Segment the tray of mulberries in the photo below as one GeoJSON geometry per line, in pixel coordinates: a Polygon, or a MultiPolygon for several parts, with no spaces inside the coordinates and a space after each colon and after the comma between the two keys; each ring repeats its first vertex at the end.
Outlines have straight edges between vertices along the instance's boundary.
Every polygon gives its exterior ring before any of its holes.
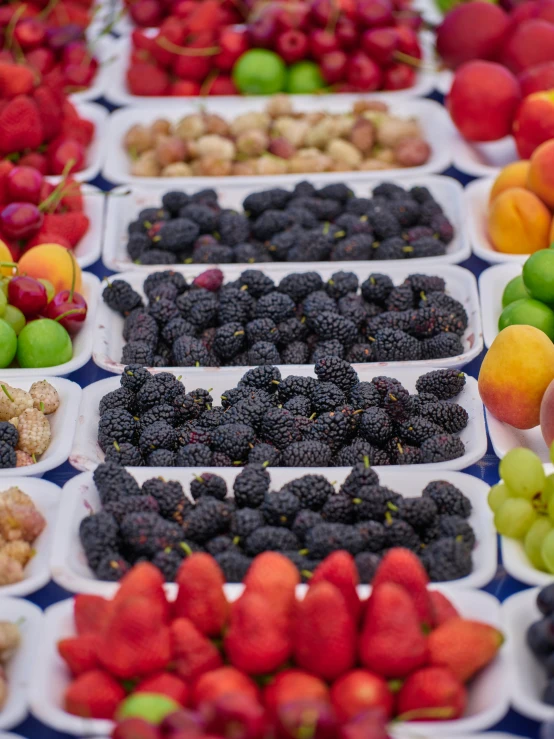
{"type": "Polygon", "coordinates": [[[335,265],[329,264],[313,272],[306,264],[288,275],[272,268],[241,270],[237,267],[212,268],[202,272],[199,268],[154,272],[145,277],[141,271],[119,274],[106,285],[97,319],[94,359],[100,367],[121,373],[127,363],[155,367],[253,366],[266,363],[299,365],[315,362],[320,356],[333,354],[354,363],[377,362],[421,366],[461,367],[480,353],[483,345],[476,280],[468,270],[449,265],[434,267],[431,274],[412,274],[409,266],[387,267],[386,274],[358,267],[353,271],[335,271],[335,265]]]}
{"type": "Polygon", "coordinates": [[[191,552],[204,551],[214,555],[229,582],[240,582],[254,557],[265,551],[281,551],[297,566],[305,581],[324,558],[338,549],[345,549],[355,558],[361,584],[369,584],[384,553],[396,545],[408,548],[419,556],[432,582],[449,581],[460,587],[482,587],[493,578],[496,568],[496,543],[490,511],[486,508],[487,484],[463,473],[444,471],[438,480],[434,471],[374,470],[366,459],[350,468],[331,470],[265,468],[263,464],[252,464],[240,469],[201,471],[138,468],[126,469],[108,462],[69,481],[63,491],[51,564],[58,585],[75,592],[103,592],[123,576],[137,559],[147,558],[162,571],[167,581],[172,583],[183,560],[191,552]]]}
{"type": "Polygon", "coordinates": [[[14,379],[6,372],[0,383],[0,478],[26,476],[42,477],[44,473],[58,466],[67,460],[71,447],[77,416],[81,390],[76,383],[60,378],[36,378],[14,379]]]}
{"type": "Polygon", "coordinates": [[[357,371],[346,361],[330,355],[310,365],[296,367],[264,365],[251,369],[225,368],[191,374],[185,370],[151,372],[137,365],[127,366],[121,376],[98,381],[83,390],[78,426],[70,461],[79,470],[90,470],[106,459],[126,466],[233,467],[254,463],[285,467],[347,467],[367,457],[372,465],[423,465],[432,469],[462,469],[478,461],[487,450],[484,417],[476,380],[453,368],[423,373],[413,368],[396,368],[386,377],[377,369],[362,364],[357,371]]]}
{"type": "Polygon", "coordinates": [[[171,186],[180,178],[182,182],[193,176],[199,186],[218,185],[222,178],[233,185],[258,184],[261,177],[272,183],[294,182],[300,173],[320,173],[328,181],[336,180],[338,173],[349,172],[348,181],[362,177],[381,177],[383,172],[403,176],[405,172],[414,175],[445,171],[451,163],[451,125],[444,107],[434,101],[402,98],[387,103],[377,96],[330,95],[322,98],[306,95],[294,100],[286,95],[278,95],[268,101],[261,96],[237,98],[227,102],[207,97],[200,102],[189,100],[174,104],[122,109],[111,115],[104,174],[112,182],[171,186]]]}
{"type": "Polygon", "coordinates": [[[395,263],[405,259],[423,266],[430,257],[434,263],[459,263],[470,255],[470,249],[465,234],[461,185],[450,177],[430,176],[402,180],[401,184],[386,182],[374,186],[367,178],[346,184],[340,179],[329,185],[318,176],[281,188],[229,187],[184,192],[177,188],[165,192],[145,187],[119,188],[108,201],[103,261],[112,270],[145,269],[152,265],[309,262],[313,263],[374,261],[395,263]]]}

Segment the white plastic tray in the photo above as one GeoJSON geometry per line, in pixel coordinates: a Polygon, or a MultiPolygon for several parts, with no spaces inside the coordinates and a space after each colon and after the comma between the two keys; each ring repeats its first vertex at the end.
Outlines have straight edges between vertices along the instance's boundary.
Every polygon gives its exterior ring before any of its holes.
{"type": "MultiPolygon", "coordinates": [[[[4,479],[31,477],[41,477],[44,473],[61,465],[67,460],[70,452],[79,410],[79,403],[82,391],[77,383],[57,377],[48,377],[48,381],[57,389],[60,399],[60,406],[56,412],[48,416],[52,434],[51,442],[47,450],[40,457],[36,464],[18,468],[0,469],[0,486],[4,479]]],[[[28,390],[35,381],[44,380],[45,376],[36,374],[32,377],[27,376],[20,378],[0,370],[0,380],[6,381],[13,386],[28,390]]]]}
{"type": "MultiPolygon", "coordinates": [[[[104,96],[108,87],[113,72],[115,59],[115,50],[113,47],[114,41],[111,37],[103,36],[91,44],[91,50],[94,57],[98,60],[99,64],[93,83],[88,89],[69,95],[73,104],[92,101],[104,96]]],[[[99,26],[96,33],[100,33],[103,27],[99,26]]],[[[90,37],[94,40],[94,35],[90,37]]]]}
{"type": "Polygon", "coordinates": [[[60,499],[60,488],[52,483],[36,478],[0,478],[0,493],[12,486],[17,486],[32,499],[35,505],[46,521],[45,529],[32,545],[36,553],[26,567],[24,571],[25,577],[21,582],[10,585],[0,585],[0,597],[9,596],[24,596],[37,591],[50,580],[50,558],[60,499]]]}
{"type": "Polygon", "coordinates": [[[0,598],[0,621],[8,621],[18,624],[21,635],[21,642],[19,647],[7,664],[7,671],[9,690],[7,702],[0,711],[0,729],[10,729],[21,723],[28,713],[29,697],[28,693],[31,677],[36,668],[36,655],[42,633],[42,612],[37,606],[25,600],[14,598],[0,598]]]}
{"type": "Polygon", "coordinates": [[[500,458],[504,457],[511,449],[518,447],[527,447],[537,454],[543,462],[550,462],[549,452],[540,430],[540,426],[527,430],[520,430],[498,420],[487,410],[485,410],[487,425],[491,441],[495,454],[500,458]]]}
{"type": "MultiPolygon", "coordinates": [[[[112,377],[89,385],[83,391],[75,439],[69,462],[80,471],[93,470],[105,458],[97,442],[99,415],[98,408],[100,400],[104,395],[120,386],[120,377],[112,377]]],[[[461,470],[480,460],[485,453],[487,444],[482,405],[479,395],[476,380],[468,376],[462,393],[455,400],[466,409],[469,415],[469,425],[461,432],[460,437],[465,445],[465,454],[456,460],[425,465],[416,465],[414,469],[435,471],[447,469],[461,470]]],[[[220,396],[226,390],[236,386],[248,368],[222,368],[210,371],[203,368],[194,369],[186,368],[171,372],[180,377],[187,390],[198,388],[212,388],[211,393],[214,399],[214,405],[220,405],[220,396]]],[[[357,370],[360,381],[368,381],[377,376],[387,374],[396,378],[411,392],[415,392],[415,385],[417,378],[425,372],[420,369],[392,368],[384,372],[382,366],[378,365],[361,365],[357,370]]],[[[293,366],[283,365],[280,372],[283,377],[290,375],[314,376],[313,365],[301,365],[293,366]]],[[[388,466],[387,469],[407,469],[402,466],[388,466]]]]}
{"type": "MultiPolygon", "coordinates": [[[[72,174],[73,178],[78,181],[83,182],[94,179],[99,174],[103,162],[106,137],[107,133],[108,111],[103,107],[98,104],[87,102],[76,104],[76,108],[80,116],[91,121],[95,124],[95,132],[93,140],[88,148],[87,153],[85,168],[72,174]]],[[[61,176],[48,175],[46,179],[52,183],[57,184],[62,180],[61,176]]]]}
{"type": "MultiPolygon", "coordinates": [[[[185,98],[181,97],[161,96],[153,97],[133,95],[128,91],[126,76],[132,47],[130,35],[127,31],[121,38],[114,42],[113,47],[117,60],[113,66],[107,82],[106,96],[112,103],[124,106],[128,105],[145,107],[167,105],[174,107],[180,106],[185,98]]],[[[384,91],[377,93],[381,99],[392,101],[400,97],[423,97],[429,94],[435,87],[435,73],[427,69],[417,71],[416,84],[410,88],[402,90],[388,92],[384,91]]],[[[433,49],[430,35],[426,34],[422,39],[422,47],[425,63],[429,66],[433,63],[433,49]]],[[[238,96],[217,96],[223,106],[233,108],[238,96]]],[[[326,106],[326,101],[335,96],[327,95],[316,95],[321,101],[321,105],[326,106]]],[[[134,26],[124,16],[119,23],[129,25],[131,30],[134,26]]],[[[292,99],[300,101],[311,96],[294,95],[292,99]]],[[[153,35],[158,29],[147,29],[148,33],[153,35]]],[[[357,94],[358,99],[364,94],[357,94]]],[[[353,95],[346,96],[352,100],[353,95]]],[[[196,96],[196,100],[202,99],[196,96]]]]}
{"type": "MultiPolygon", "coordinates": [[[[44,635],[30,689],[30,701],[33,714],[42,722],[59,731],[80,736],[100,735],[109,736],[114,723],[104,720],[84,719],[67,714],[63,709],[63,693],[68,683],[68,670],[56,650],[56,642],[75,633],[73,619],[73,600],[68,599],[50,607],[46,610],[44,635]]],[[[456,721],[407,723],[395,729],[395,736],[402,738],[421,736],[445,737],[445,730],[453,736],[486,729],[500,720],[508,710],[507,659],[504,648],[492,663],[473,680],[469,688],[469,699],[465,717],[456,721]]],[[[455,590],[440,587],[442,591],[448,596],[464,616],[500,626],[500,605],[494,597],[486,593],[473,590],[455,590]]]]}
{"type": "MultiPolygon", "coordinates": [[[[474,276],[469,271],[457,266],[441,266],[429,269],[428,273],[443,277],[446,281],[448,294],[462,303],[468,315],[469,323],[463,338],[464,353],[455,357],[432,360],[409,361],[392,363],[379,363],[381,367],[392,365],[407,367],[461,367],[479,355],[483,347],[477,286],[474,276]]],[[[93,352],[93,358],[96,364],[109,371],[122,373],[125,365],[121,363],[122,349],[125,343],[122,334],[124,319],[100,300],[97,315],[97,322],[93,352]]],[[[288,270],[283,271],[281,262],[280,269],[274,270],[272,265],[264,264],[264,273],[276,281],[276,285],[287,273],[312,271],[311,265],[305,263],[297,270],[288,263],[288,270]]],[[[410,274],[415,274],[410,261],[386,269],[395,284],[399,284],[410,274]]],[[[143,273],[137,271],[119,274],[118,278],[126,281],[144,297],[142,287],[145,277],[143,273]]],[[[369,263],[356,262],[353,271],[359,276],[360,284],[374,271],[369,263]]],[[[244,269],[238,265],[222,265],[226,282],[236,280],[244,269]]],[[[318,271],[325,282],[337,271],[337,262],[328,262],[318,271]]],[[[178,269],[188,280],[205,270],[205,265],[195,265],[190,268],[178,269]]],[[[160,270],[150,268],[150,273],[160,270]]]]}
{"type": "MultiPolygon", "coordinates": [[[[497,141],[486,143],[474,143],[466,141],[456,130],[453,123],[451,123],[453,133],[452,142],[452,155],[454,167],[467,174],[478,177],[496,176],[502,168],[511,163],[519,160],[514,139],[510,136],[497,141]]],[[[449,92],[452,79],[451,73],[445,73],[439,84],[439,90],[445,94],[449,92]]]]}
{"type": "MultiPolygon", "coordinates": [[[[78,535],[79,524],[91,511],[98,512],[102,506],[90,471],[71,479],[64,487],[61,499],[56,527],[56,535],[51,557],[52,576],[58,585],[72,592],[86,592],[111,596],[118,584],[97,580],[88,566],[78,535]]],[[[380,483],[407,497],[418,497],[427,484],[439,477],[454,484],[471,500],[473,511],[469,521],[475,531],[477,543],[473,553],[474,571],[468,576],[446,584],[452,588],[483,587],[495,576],[497,561],[497,546],[492,514],[487,503],[488,485],[473,476],[458,472],[441,471],[440,475],[430,470],[412,469],[408,472],[389,468],[380,468],[379,473],[380,483]]],[[[337,490],[350,472],[349,468],[269,468],[272,489],[280,489],[284,484],[305,474],[321,474],[334,484],[337,490]]],[[[140,484],[153,477],[161,476],[167,479],[179,481],[188,496],[190,482],[193,478],[192,472],[184,468],[128,468],[140,484]]],[[[229,495],[233,495],[233,481],[241,470],[230,468],[205,468],[226,479],[229,495]]]]}
{"type": "MultiPolygon", "coordinates": [[[[150,178],[131,176],[130,171],[130,161],[123,145],[123,139],[128,129],[135,124],[149,124],[160,117],[176,122],[186,115],[202,110],[215,113],[230,120],[243,113],[264,110],[268,98],[236,96],[227,101],[216,97],[199,99],[183,98],[178,106],[164,104],[118,110],[110,116],[108,133],[106,141],[106,155],[103,173],[106,179],[119,184],[138,183],[173,189],[184,183],[198,189],[224,183],[238,187],[247,185],[258,189],[295,182],[303,178],[297,174],[239,177],[150,178]]],[[[452,130],[446,110],[439,103],[429,100],[412,100],[407,98],[389,100],[391,112],[402,117],[416,117],[419,121],[424,134],[432,149],[431,157],[425,165],[414,168],[382,170],[372,172],[324,173],[318,176],[326,182],[347,180],[351,186],[353,181],[370,177],[374,180],[385,181],[391,178],[397,179],[444,171],[451,164],[452,130]]],[[[351,107],[352,96],[332,95],[323,97],[315,96],[302,96],[294,103],[297,112],[326,110],[333,113],[347,112],[351,107]]]]}
{"type": "Polygon", "coordinates": [[[520,713],[537,721],[554,721],[554,706],[550,706],[542,702],[541,697],[547,682],[545,671],[526,644],[526,633],[528,626],[543,617],[536,605],[536,598],[539,588],[525,590],[509,597],[501,606],[502,620],[507,642],[504,648],[508,651],[509,662],[508,684],[511,704],[520,713]]]}
{"type": "Polygon", "coordinates": [[[73,358],[68,362],[63,364],[45,368],[17,368],[0,370],[0,377],[10,379],[11,384],[17,385],[20,378],[35,377],[40,373],[41,379],[59,376],[66,376],[85,365],[91,359],[96,321],[96,312],[100,298],[101,286],[100,280],[93,274],[88,272],[82,272],[82,294],[87,303],[87,316],[80,331],[72,337],[73,347],[73,358]]]}
{"type": "Polygon", "coordinates": [[[529,258],[530,254],[509,254],[500,252],[494,249],[487,232],[487,218],[490,192],[494,179],[488,178],[474,181],[465,188],[465,199],[468,222],[469,238],[472,250],[475,255],[490,263],[508,263],[522,265],[529,258]]]}
{"type": "Polygon", "coordinates": [[[479,292],[480,296],[484,343],[488,349],[498,334],[498,323],[502,310],[502,295],[508,282],[522,273],[522,265],[511,263],[494,265],[482,272],[479,278],[479,292]]]}
{"type": "Polygon", "coordinates": [[[89,228],[85,235],[73,250],[73,253],[78,263],[82,269],[90,266],[100,258],[101,254],[104,228],[105,202],[106,198],[103,192],[98,188],[92,185],[84,184],[80,186],[83,196],[84,212],[88,217],[90,221],[89,228]]]}
{"type": "MultiPolygon", "coordinates": [[[[114,271],[138,270],[149,273],[153,267],[137,265],[131,261],[126,249],[128,237],[127,227],[143,208],[160,205],[162,196],[166,190],[183,188],[190,192],[197,192],[201,187],[196,178],[189,178],[186,182],[177,178],[175,182],[169,183],[166,178],[151,178],[148,186],[138,185],[116,188],[107,199],[106,227],[103,251],[103,262],[114,271]],[[161,180],[161,187],[155,184],[161,180]]],[[[459,263],[470,256],[470,245],[467,237],[465,205],[462,185],[453,178],[436,175],[422,175],[415,177],[407,177],[400,182],[403,187],[423,186],[428,188],[432,195],[441,206],[454,227],[455,235],[444,256],[406,260],[371,260],[367,269],[376,270],[410,263],[412,271],[422,272],[432,264],[459,263]]],[[[247,194],[271,187],[266,178],[242,178],[222,178],[223,187],[219,181],[212,183],[217,193],[222,207],[242,211],[242,204],[247,194]],[[252,183],[233,186],[232,180],[251,179],[252,183]]],[[[348,174],[348,185],[358,197],[367,197],[379,183],[387,181],[386,172],[377,182],[373,176],[364,176],[353,180],[348,174]]],[[[263,263],[263,268],[278,271],[283,275],[295,270],[295,264],[288,262],[263,263]]],[[[320,188],[329,182],[325,175],[294,176],[294,183],[306,180],[320,188]]],[[[331,263],[338,269],[349,270],[360,268],[361,261],[331,263]]],[[[309,262],[309,268],[316,271],[327,267],[331,262],[309,262]]],[[[334,181],[345,181],[344,176],[335,174],[334,181]]],[[[257,268],[255,263],[242,266],[257,268]]],[[[288,180],[286,184],[290,190],[293,185],[288,180]]],[[[154,270],[162,269],[161,265],[154,266],[154,270]]],[[[205,270],[206,265],[196,265],[205,270]]]]}

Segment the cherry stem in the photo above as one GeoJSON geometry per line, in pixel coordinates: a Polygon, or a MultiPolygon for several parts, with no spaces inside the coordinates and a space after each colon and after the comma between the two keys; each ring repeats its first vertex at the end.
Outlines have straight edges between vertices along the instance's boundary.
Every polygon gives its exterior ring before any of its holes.
{"type": "Polygon", "coordinates": [[[25,12],[27,8],[27,4],[23,4],[15,10],[11,18],[6,30],[6,41],[5,45],[7,49],[11,49],[14,41],[13,35],[17,24],[19,20],[25,12]]]}
{"type": "Polygon", "coordinates": [[[166,50],[177,55],[197,57],[198,56],[213,56],[221,52],[220,47],[208,47],[193,49],[179,46],[173,43],[168,39],[162,36],[161,36],[156,39],[156,43],[166,50]]]}
{"type": "Polygon", "coordinates": [[[326,26],[325,31],[329,33],[334,33],[336,28],[337,23],[340,16],[340,9],[337,4],[335,0],[332,0],[331,4],[332,6],[332,13],[330,16],[326,26]]]}
{"type": "Polygon", "coordinates": [[[422,60],[412,56],[399,51],[394,51],[394,58],[403,63],[421,70],[435,72],[441,71],[435,66],[430,64],[425,64],[422,60]]]}
{"type": "Polygon", "coordinates": [[[11,262],[0,262],[0,267],[10,267],[15,269],[17,274],[18,271],[18,267],[17,263],[11,262]]]}
{"type": "Polygon", "coordinates": [[[67,179],[71,170],[75,163],[75,159],[69,159],[65,165],[61,175],[62,179],[56,187],[45,200],[38,205],[38,209],[43,212],[52,206],[57,207],[62,198],[68,193],[64,193],[64,189],[67,183],[67,179]]]}
{"type": "Polygon", "coordinates": [[[70,257],[72,266],[72,279],[70,293],[69,297],[71,302],[73,299],[75,288],[76,274],[75,263],[75,259],[72,253],[69,251],[67,252],[70,257]]]}
{"type": "Polygon", "coordinates": [[[59,322],[63,319],[71,315],[73,315],[77,314],[82,315],[86,313],[85,309],[83,308],[80,308],[76,309],[72,309],[58,316],[54,319],[55,322],[59,322]]]}
{"type": "Polygon", "coordinates": [[[415,709],[404,713],[396,717],[393,721],[393,723],[410,721],[414,720],[437,719],[452,719],[455,708],[448,706],[442,707],[415,709]]]}

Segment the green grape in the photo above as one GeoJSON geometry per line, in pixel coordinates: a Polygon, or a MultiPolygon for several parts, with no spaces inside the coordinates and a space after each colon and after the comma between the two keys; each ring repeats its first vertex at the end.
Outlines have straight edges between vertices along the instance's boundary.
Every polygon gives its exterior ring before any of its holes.
{"type": "Polygon", "coordinates": [[[510,491],[504,482],[499,482],[499,483],[491,487],[488,496],[487,501],[490,508],[494,513],[510,496],[510,491]]]}
{"type": "Polygon", "coordinates": [[[541,548],[541,552],[542,558],[545,564],[547,569],[549,573],[554,573],[554,529],[547,534],[543,541],[541,548]]]}
{"type": "Polygon", "coordinates": [[[531,499],[544,488],[545,480],[545,475],[542,463],[537,455],[527,448],[515,448],[507,453],[500,463],[499,472],[502,479],[516,495],[524,498],[531,499]]]}
{"type": "Polygon", "coordinates": [[[538,516],[531,503],[523,498],[508,498],[496,511],[494,517],[495,527],[500,534],[512,538],[520,539],[524,537],[527,532],[538,516]]]}
{"type": "Polygon", "coordinates": [[[539,516],[529,529],[524,539],[524,550],[532,565],[536,568],[542,571],[547,571],[547,567],[542,556],[542,545],[545,538],[553,529],[553,524],[547,517],[539,516]]]}

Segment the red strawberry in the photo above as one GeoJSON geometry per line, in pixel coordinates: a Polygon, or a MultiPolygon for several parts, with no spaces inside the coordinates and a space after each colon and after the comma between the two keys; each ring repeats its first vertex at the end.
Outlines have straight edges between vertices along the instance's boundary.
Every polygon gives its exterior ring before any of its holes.
{"type": "Polygon", "coordinates": [[[67,712],[84,718],[107,719],[112,719],[119,704],[125,697],[125,691],[111,675],[101,670],[92,670],[77,677],[68,687],[64,696],[64,705],[67,712]]]}
{"type": "Polygon", "coordinates": [[[74,247],[63,237],[56,234],[40,232],[27,242],[24,252],[35,246],[47,243],[50,244],[56,244],[70,250],[74,247]]]}
{"type": "Polygon", "coordinates": [[[30,68],[22,64],[4,63],[0,63],[0,96],[5,99],[10,99],[20,95],[28,95],[33,89],[35,85],[35,74],[30,68]]]}
{"type": "Polygon", "coordinates": [[[144,30],[135,28],[131,33],[132,46],[135,49],[141,50],[149,52],[151,51],[155,42],[153,38],[147,34],[146,34],[144,30]]]}
{"type": "Polygon", "coordinates": [[[140,682],[133,692],[135,693],[144,692],[161,694],[173,699],[183,707],[187,705],[190,691],[186,683],[178,676],[166,672],[162,672],[151,676],[140,682]]]}
{"type": "Polygon", "coordinates": [[[172,661],[175,666],[176,673],[185,680],[194,680],[204,673],[221,667],[223,663],[221,656],[217,648],[207,637],[200,633],[189,619],[183,618],[178,618],[170,625],[170,633],[172,653],[172,661]]]}
{"type": "Polygon", "coordinates": [[[55,94],[49,87],[43,85],[34,89],[33,97],[37,105],[43,128],[45,141],[49,141],[57,137],[60,133],[63,121],[61,113],[61,108],[55,94]]]}
{"type": "Polygon", "coordinates": [[[4,204],[8,202],[7,189],[7,181],[8,175],[15,166],[8,160],[4,160],[0,162],[0,203],[4,204]]]}
{"type": "Polygon", "coordinates": [[[208,636],[218,636],[227,620],[229,608],[224,592],[223,587],[225,580],[222,572],[215,560],[210,555],[203,553],[194,553],[185,559],[177,574],[176,581],[178,588],[178,593],[174,605],[174,617],[184,617],[189,618],[200,632],[208,636]]]}
{"type": "Polygon", "coordinates": [[[85,119],[79,119],[77,120],[72,120],[64,121],[61,132],[62,136],[74,139],[87,148],[93,139],[95,131],[95,126],[93,122],[85,119]]]}
{"type": "Polygon", "coordinates": [[[259,691],[257,686],[251,678],[233,667],[226,666],[203,674],[196,682],[193,689],[192,704],[195,707],[206,702],[213,702],[222,696],[233,693],[245,695],[255,700],[259,700],[259,691]]]}
{"type": "Polygon", "coordinates": [[[429,579],[427,574],[417,555],[407,549],[401,548],[393,548],[383,558],[372,581],[372,588],[386,582],[392,582],[404,587],[410,595],[414,602],[418,616],[421,622],[429,627],[433,622],[433,614],[430,596],[427,587],[429,579]]]}
{"type": "Polygon", "coordinates": [[[164,621],[169,621],[169,615],[170,607],[167,600],[164,588],[165,579],[159,570],[153,564],[146,562],[141,562],[133,567],[120,581],[120,586],[114,598],[115,603],[133,596],[143,596],[158,604],[164,615],[164,621]]]}
{"type": "Polygon", "coordinates": [[[292,614],[295,602],[295,593],[296,587],[300,582],[300,576],[297,568],[290,560],[277,552],[268,551],[256,556],[243,581],[247,592],[253,592],[261,594],[271,604],[272,608],[280,613],[283,617],[289,618],[292,614]]]}
{"type": "Polygon", "coordinates": [[[455,618],[448,621],[435,629],[428,638],[429,656],[429,664],[448,667],[457,679],[465,683],[494,658],[504,641],[504,636],[499,630],[488,624],[460,618],[455,618]]]}
{"type": "Polygon", "coordinates": [[[295,669],[290,669],[277,674],[272,682],[264,690],[264,705],[270,714],[274,715],[281,706],[297,700],[310,700],[324,702],[329,702],[329,691],[326,685],[322,680],[307,672],[295,669]]]}
{"type": "Polygon", "coordinates": [[[41,174],[46,175],[48,172],[48,162],[46,156],[37,152],[31,152],[21,157],[19,161],[18,160],[18,165],[23,166],[30,166],[38,170],[41,174]]]}
{"type": "Polygon", "coordinates": [[[12,99],[3,109],[0,113],[0,153],[7,154],[26,149],[35,149],[43,143],[44,134],[38,108],[35,101],[23,94],[12,99]]]}
{"type": "Polygon", "coordinates": [[[63,196],[61,199],[59,206],[61,211],[81,212],[83,211],[84,203],[80,184],[70,177],[66,181],[63,191],[63,196]]]}
{"type": "Polygon", "coordinates": [[[77,635],[90,634],[103,634],[111,617],[112,605],[111,601],[97,595],[79,594],[74,597],[74,618],[77,635]]]}
{"type": "Polygon", "coordinates": [[[354,666],[356,652],[356,639],[355,626],[344,598],[339,590],[330,583],[323,581],[309,589],[304,599],[297,604],[294,620],[293,639],[294,658],[298,666],[303,668],[326,680],[333,680],[354,666]]]}
{"type": "Polygon", "coordinates": [[[330,582],[340,590],[348,606],[355,623],[357,624],[361,613],[361,603],[356,588],[359,583],[359,578],[357,569],[353,558],[347,551],[335,551],[324,560],[315,570],[313,576],[308,583],[310,587],[322,581],[326,581],[330,582]]]}
{"type": "Polygon", "coordinates": [[[435,627],[440,625],[451,619],[459,617],[459,613],[449,600],[439,591],[429,591],[431,601],[433,610],[433,626],[435,627]]]}
{"type": "Polygon", "coordinates": [[[451,720],[459,718],[463,715],[467,701],[467,693],[463,684],[456,679],[449,669],[438,667],[426,667],[411,674],[403,684],[397,699],[397,712],[401,721],[416,720],[451,720]]]}
{"type": "Polygon", "coordinates": [[[100,639],[99,635],[91,633],[87,633],[80,636],[64,639],[58,642],[57,646],[59,654],[65,661],[73,675],[77,676],[84,673],[99,667],[99,663],[97,655],[100,643],[100,639]]]}
{"type": "Polygon", "coordinates": [[[360,660],[367,669],[388,678],[401,678],[425,664],[428,658],[427,642],[422,630],[413,601],[407,591],[399,585],[391,582],[386,582],[373,588],[368,602],[359,644],[360,660]]]}
{"type": "Polygon", "coordinates": [[[61,175],[79,171],[84,168],[86,159],[86,152],[85,148],[80,142],[73,138],[67,138],[61,135],[49,143],[47,150],[47,155],[49,170],[50,174],[54,174],[61,175]]]}
{"type": "Polygon", "coordinates": [[[388,719],[392,717],[394,702],[394,697],[386,681],[380,676],[365,670],[357,669],[349,672],[335,681],[331,689],[331,701],[338,718],[342,721],[347,721],[372,708],[378,708],[382,710],[388,719]]]}
{"type": "Polygon", "coordinates": [[[263,595],[247,591],[232,606],[230,624],[224,640],[225,651],[231,664],[250,675],[261,675],[272,672],[282,665],[290,655],[292,647],[288,633],[288,624],[263,595]]]}
{"type": "MultiPolygon", "coordinates": [[[[90,224],[89,218],[83,213],[79,212],[72,213],[68,212],[63,214],[50,214],[46,213],[39,234],[57,234],[67,241],[71,247],[75,247],[87,232],[90,224]]],[[[43,239],[42,243],[45,243],[43,239]]]]}
{"type": "Polygon", "coordinates": [[[169,88],[169,78],[166,72],[154,64],[146,63],[138,63],[127,70],[127,83],[130,93],[134,95],[145,96],[162,96],[166,94],[169,88]]]}
{"type": "Polygon", "coordinates": [[[164,612],[159,603],[143,596],[132,596],[114,601],[114,611],[98,653],[101,664],[112,674],[121,678],[130,678],[139,677],[166,668],[171,658],[170,636],[169,630],[164,624],[164,612]]]}

